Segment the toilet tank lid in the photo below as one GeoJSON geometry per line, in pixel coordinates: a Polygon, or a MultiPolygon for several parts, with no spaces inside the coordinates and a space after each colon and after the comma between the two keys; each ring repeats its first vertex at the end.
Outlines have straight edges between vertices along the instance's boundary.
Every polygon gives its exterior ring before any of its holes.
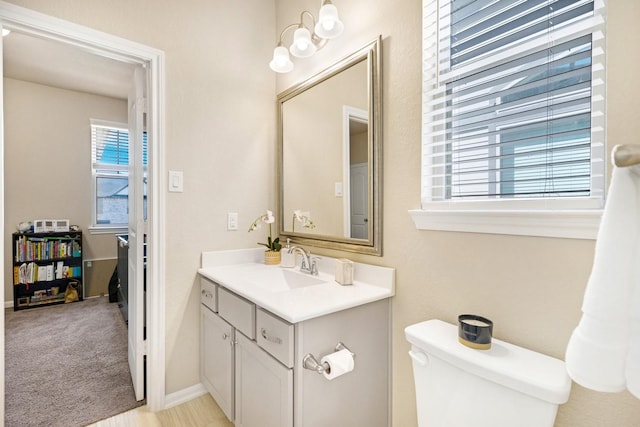
{"type": "Polygon", "coordinates": [[[435,319],[408,326],[405,330],[406,337],[409,342],[429,355],[443,360],[462,370],[542,400],[557,404],[565,403],[568,399],[571,387],[571,381],[566,371],[564,361],[501,341],[494,338],[490,350],[476,350],[459,343],[457,326],[435,319]]]}

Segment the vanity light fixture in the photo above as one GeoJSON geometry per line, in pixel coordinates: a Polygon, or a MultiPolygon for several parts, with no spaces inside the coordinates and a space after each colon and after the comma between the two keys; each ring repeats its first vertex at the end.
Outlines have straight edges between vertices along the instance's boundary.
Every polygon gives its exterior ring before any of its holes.
{"type": "Polygon", "coordinates": [[[280,34],[278,44],[274,50],[272,61],[269,64],[272,70],[279,73],[285,73],[290,72],[293,68],[293,63],[290,58],[289,53],[298,58],[306,58],[312,56],[315,52],[326,44],[327,40],[338,37],[342,33],[344,26],[339,18],[337,8],[332,4],[331,0],[323,0],[317,24],[314,17],[309,11],[301,11],[299,23],[291,24],[284,28],[280,34]],[[295,28],[292,45],[287,49],[283,44],[283,37],[286,32],[295,28]],[[310,27],[307,27],[304,22],[305,15],[309,16],[314,24],[310,27]]]}

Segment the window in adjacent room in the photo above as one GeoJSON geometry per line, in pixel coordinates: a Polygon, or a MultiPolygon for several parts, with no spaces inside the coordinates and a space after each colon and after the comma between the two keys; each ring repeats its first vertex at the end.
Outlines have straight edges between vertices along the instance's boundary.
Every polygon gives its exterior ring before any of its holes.
{"type": "Polygon", "coordinates": [[[595,0],[425,0],[423,31],[423,114],[422,210],[420,214],[424,228],[430,228],[426,214],[429,210],[450,212],[534,211],[597,210],[602,207],[605,180],[604,107],[604,2],[595,0]]]}
{"type": "MultiPolygon", "coordinates": [[[[127,125],[103,121],[91,120],[91,155],[93,194],[94,228],[113,229],[126,228],[128,223],[128,194],[129,142],[127,125]]],[[[145,132],[143,136],[143,167],[146,175],[142,178],[146,181],[147,149],[147,137],[145,132]]],[[[145,218],[146,216],[146,185],[144,193],[145,218]]]]}

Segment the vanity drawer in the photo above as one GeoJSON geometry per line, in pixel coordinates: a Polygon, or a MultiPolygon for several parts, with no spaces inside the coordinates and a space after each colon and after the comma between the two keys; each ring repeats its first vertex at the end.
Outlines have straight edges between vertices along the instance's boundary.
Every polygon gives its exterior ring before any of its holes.
{"type": "Polygon", "coordinates": [[[204,277],[200,276],[201,299],[201,303],[205,305],[214,312],[218,312],[217,295],[217,285],[213,282],[209,280],[204,277]]]}
{"type": "Polygon", "coordinates": [[[237,329],[250,339],[255,339],[255,328],[256,310],[254,304],[235,294],[221,287],[218,287],[218,314],[230,323],[237,329]]]}
{"type": "Polygon", "coordinates": [[[287,322],[260,308],[257,308],[257,341],[260,346],[289,368],[292,368],[294,363],[294,325],[287,322]]]}

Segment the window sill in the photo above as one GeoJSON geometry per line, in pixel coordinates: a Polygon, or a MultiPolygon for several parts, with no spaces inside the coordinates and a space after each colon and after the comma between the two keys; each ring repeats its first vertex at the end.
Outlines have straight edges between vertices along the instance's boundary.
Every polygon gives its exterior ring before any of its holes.
{"type": "Polygon", "coordinates": [[[432,230],[483,233],[580,239],[596,239],[602,211],[601,209],[570,210],[487,210],[431,209],[425,210],[420,209],[408,211],[418,230],[432,230]]]}
{"type": "Polygon", "coordinates": [[[113,227],[95,226],[90,226],[88,229],[90,234],[118,234],[127,233],[128,231],[128,227],[124,226],[118,227],[111,226],[113,227]]]}

